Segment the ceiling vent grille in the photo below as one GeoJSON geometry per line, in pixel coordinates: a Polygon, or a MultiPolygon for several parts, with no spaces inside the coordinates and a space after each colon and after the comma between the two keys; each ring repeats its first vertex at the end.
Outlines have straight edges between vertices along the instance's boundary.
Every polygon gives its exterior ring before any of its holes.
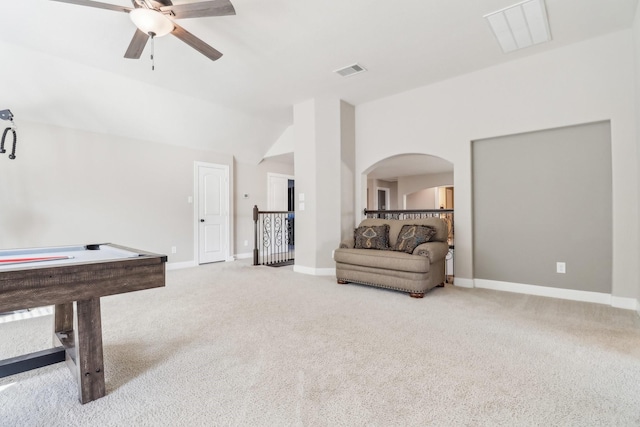
{"type": "Polygon", "coordinates": [[[333,71],[343,77],[346,77],[361,73],[367,71],[364,67],[356,63],[352,65],[333,71]]]}
{"type": "Polygon", "coordinates": [[[551,38],[550,30],[544,0],[527,0],[486,15],[484,17],[490,25],[504,53],[527,47],[549,41],[551,38]]]}

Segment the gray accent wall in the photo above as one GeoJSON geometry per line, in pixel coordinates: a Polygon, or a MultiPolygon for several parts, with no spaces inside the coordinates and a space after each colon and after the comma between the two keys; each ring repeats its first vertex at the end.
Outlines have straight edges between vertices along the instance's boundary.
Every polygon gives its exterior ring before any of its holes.
{"type": "Polygon", "coordinates": [[[521,134],[472,141],[473,229],[473,260],[474,278],[479,279],[606,293],[612,292],[612,167],[610,122],[606,121],[521,134]],[[566,262],[566,274],[556,273],[556,262],[566,262]]]}

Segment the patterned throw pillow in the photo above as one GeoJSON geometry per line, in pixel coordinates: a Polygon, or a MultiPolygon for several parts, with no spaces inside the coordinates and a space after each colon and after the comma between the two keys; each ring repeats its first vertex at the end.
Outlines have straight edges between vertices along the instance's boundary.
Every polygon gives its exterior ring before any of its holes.
{"type": "Polygon", "coordinates": [[[372,249],[389,250],[389,226],[386,224],[379,226],[360,226],[355,231],[355,249],[372,249]]]}
{"type": "Polygon", "coordinates": [[[404,225],[399,233],[398,238],[393,250],[398,251],[403,251],[411,254],[418,245],[428,242],[436,234],[436,230],[433,227],[420,225],[404,225]]]}

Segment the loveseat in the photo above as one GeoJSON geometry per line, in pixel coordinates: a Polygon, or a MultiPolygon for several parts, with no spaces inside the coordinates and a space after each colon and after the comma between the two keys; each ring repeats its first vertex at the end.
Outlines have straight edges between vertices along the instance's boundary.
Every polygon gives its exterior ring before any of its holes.
{"type": "Polygon", "coordinates": [[[445,278],[445,258],[449,249],[447,240],[448,230],[445,221],[436,217],[400,220],[384,219],[364,219],[354,233],[354,237],[342,241],[339,248],[334,251],[334,258],[336,265],[336,275],[338,283],[343,284],[351,282],[407,292],[414,298],[422,298],[427,291],[437,286],[444,286],[445,278]]]}

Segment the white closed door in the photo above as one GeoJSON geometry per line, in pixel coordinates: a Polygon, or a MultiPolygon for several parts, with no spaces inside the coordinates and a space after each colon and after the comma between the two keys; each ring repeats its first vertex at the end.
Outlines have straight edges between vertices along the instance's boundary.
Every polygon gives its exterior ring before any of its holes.
{"type": "Polygon", "coordinates": [[[227,260],[228,256],[229,222],[228,197],[229,192],[228,183],[228,167],[224,165],[216,166],[200,166],[198,168],[198,214],[199,260],[200,264],[227,260]]]}
{"type": "Polygon", "coordinates": [[[288,182],[292,177],[276,174],[268,174],[268,203],[267,210],[272,211],[288,211],[288,182]]]}

